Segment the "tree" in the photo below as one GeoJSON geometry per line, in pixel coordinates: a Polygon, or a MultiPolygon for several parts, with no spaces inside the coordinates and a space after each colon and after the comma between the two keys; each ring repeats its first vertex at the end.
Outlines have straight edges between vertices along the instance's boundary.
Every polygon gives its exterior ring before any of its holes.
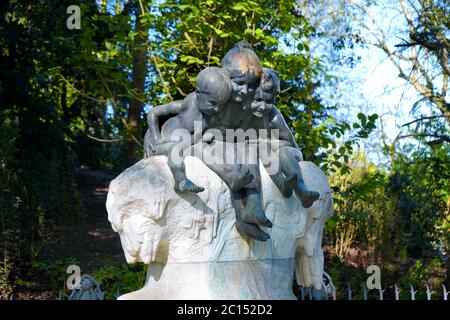
{"type": "Polygon", "coordinates": [[[144,14],[144,8],[143,3],[139,0],[139,5],[135,5],[135,25],[134,30],[135,34],[132,50],[132,85],[133,95],[130,102],[128,113],[128,125],[129,133],[132,137],[127,144],[127,150],[126,154],[127,158],[127,165],[133,165],[138,157],[137,149],[143,145],[139,143],[141,139],[143,127],[141,117],[143,111],[145,83],[148,72],[147,65],[147,50],[146,46],[148,33],[145,27],[144,14]]]}
{"type": "Polygon", "coordinates": [[[393,146],[399,139],[412,137],[421,139],[431,146],[442,143],[449,143],[448,126],[450,122],[450,103],[448,99],[449,79],[450,73],[448,52],[450,48],[449,30],[450,26],[449,22],[450,8],[446,0],[403,0],[387,1],[374,1],[367,5],[363,2],[351,0],[347,2],[348,7],[357,12],[355,22],[362,29],[362,34],[347,34],[346,37],[362,40],[366,44],[381,49],[399,72],[399,77],[404,80],[423,98],[411,107],[411,112],[416,116],[415,120],[404,125],[413,131],[406,134],[400,134],[393,142],[393,146]],[[420,106],[427,104],[433,108],[431,114],[422,114],[420,106]],[[398,13],[388,18],[382,14],[382,8],[398,13]],[[384,19],[382,23],[380,16],[384,19]],[[410,127],[415,124],[415,128],[410,127]],[[386,21],[390,21],[388,25],[386,21]]]}

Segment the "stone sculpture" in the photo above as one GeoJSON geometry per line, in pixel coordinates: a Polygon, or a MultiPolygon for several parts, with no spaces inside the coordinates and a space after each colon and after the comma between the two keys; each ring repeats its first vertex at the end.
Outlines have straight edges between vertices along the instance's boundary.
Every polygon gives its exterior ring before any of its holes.
{"type": "Polygon", "coordinates": [[[85,274],[80,278],[80,284],[79,288],[75,288],[71,293],[68,298],[68,300],[104,300],[104,292],[101,291],[100,285],[92,276],[85,274]]]}
{"type": "Polygon", "coordinates": [[[292,282],[295,270],[297,282],[305,288],[322,289],[323,255],[321,244],[323,226],[333,209],[331,191],[325,175],[316,165],[305,161],[282,115],[275,106],[276,96],[280,90],[279,78],[274,70],[263,68],[248,42],[240,42],[224,56],[221,68],[211,67],[201,71],[197,77],[196,90],[183,100],[152,108],[148,115],[149,128],[144,139],[144,159],[129,168],[110,183],[107,202],[108,217],[114,230],[119,233],[127,261],[132,263],[141,261],[149,265],[146,284],[141,290],[121,296],[121,299],[293,299],[292,282]]]}

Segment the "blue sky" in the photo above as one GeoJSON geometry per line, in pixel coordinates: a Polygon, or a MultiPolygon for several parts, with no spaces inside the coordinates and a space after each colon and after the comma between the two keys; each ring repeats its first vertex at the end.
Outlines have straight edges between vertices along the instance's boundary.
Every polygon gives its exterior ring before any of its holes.
{"type": "MultiPolygon", "coordinates": [[[[412,105],[421,98],[411,85],[399,77],[399,71],[380,48],[369,45],[363,48],[357,46],[353,49],[348,49],[350,53],[355,53],[362,58],[353,68],[344,66],[333,69],[333,72],[341,78],[334,88],[328,88],[320,95],[331,105],[338,103],[341,107],[337,113],[337,117],[343,118],[349,121],[356,121],[356,115],[360,112],[367,114],[376,113],[380,116],[377,131],[363,144],[370,160],[377,163],[386,161],[380,153],[381,139],[381,128],[387,137],[388,144],[402,131],[402,125],[414,119],[410,112],[412,105]]],[[[407,26],[397,0],[385,0],[383,6],[372,6],[367,16],[357,16],[368,29],[361,28],[359,24],[353,22],[353,28],[365,39],[373,40],[373,33],[378,33],[378,28],[386,32],[386,41],[391,48],[395,48],[395,44],[401,43],[401,35],[407,36],[407,26]]],[[[419,111],[424,114],[430,114],[431,110],[422,106],[419,111]]],[[[336,6],[325,3],[330,11],[336,10],[336,6]]],[[[328,22],[320,22],[322,28],[329,28],[328,22]]],[[[319,49],[316,54],[321,55],[321,44],[317,43],[319,49]]],[[[354,2],[362,3],[362,1],[355,0],[354,2]]],[[[323,41],[319,37],[318,42],[323,41]]],[[[399,141],[404,144],[407,141],[399,141]]]]}

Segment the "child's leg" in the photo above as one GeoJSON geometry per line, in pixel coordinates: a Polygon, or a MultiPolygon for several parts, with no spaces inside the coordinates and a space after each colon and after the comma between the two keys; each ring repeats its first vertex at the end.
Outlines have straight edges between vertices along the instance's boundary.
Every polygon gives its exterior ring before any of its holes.
{"type": "Polygon", "coordinates": [[[181,192],[191,192],[198,193],[204,191],[204,188],[196,185],[190,180],[187,178],[186,174],[184,161],[185,157],[185,151],[187,150],[181,149],[179,150],[179,154],[175,154],[173,147],[179,143],[168,143],[172,145],[168,148],[167,153],[168,159],[168,165],[174,177],[175,182],[174,189],[181,192]]]}
{"type": "Polygon", "coordinates": [[[150,133],[148,129],[147,130],[144,137],[144,144],[143,148],[144,154],[144,158],[150,157],[153,153],[150,147],[150,140],[151,142],[150,133]]]}
{"type": "Polygon", "coordinates": [[[291,147],[281,147],[280,150],[280,165],[284,174],[288,177],[295,176],[296,178],[296,183],[293,189],[295,193],[299,196],[302,203],[303,207],[308,208],[320,197],[319,193],[308,189],[303,180],[301,169],[297,161],[294,153],[291,147]]]}
{"type": "Polygon", "coordinates": [[[257,224],[266,227],[272,227],[272,222],[266,217],[263,209],[261,203],[262,202],[259,188],[244,188],[242,190],[243,194],[241,202],[241,216],[243,221],[249,223],[257,224]]]}
{"type": "Polygon", "coordinates": [[[270,176],[272,180],[280,191],[284,197],[290,197],[292,194],[292,192],[293,184],[290,189],[285,187],[287,186],[285,182],[286,178],[281,171],[280,169],[277,173],[270,175],[270,176]]]}
{"type": "Polygon", "coordinates": [[[240,190],[245,186],[250,183],[254,180],[254,175],[248,169],[241,166],[237,164],[223,164],[209,163],[211,164],[206,164],[209,168],[219,176],[227,185],[232,192],[236,192],[240,190]]]}
{"type": "Polygon", "coordinates": [[[183,154],[176,157],[172,153],[173,147],[179,144],[176,142],[167,142],[162,144],[156,145],[154,151],[149,147],[150,142],[150,138],[148,129],[145,137],[144,148],[144,158],[152,156],[160,155],[164,155],[168,157],[168,165],[171,171],[175,181],[174,188],[175,190],[183,192],[189,191],[199,193],[197,192],[201,192],[205,189],[197,186],[186,177],[183,154]],[[181,157],[182,161],[179,161],[179,157],[181,157]]]}
{"type": "Polygon", "coordinates": [[[243,196],[241,192],[232,192],[232,203],[235,210],[236,216],[236,222],[235,224],[236,228],[241,235],[245,235],[253,239],[260,241],[265,241],[271,237],[265,232],[256,224],[244,222],[241,215],[242,211],[242,206],[243,196]]]}
{"type": "Polygon", "coordinates": [[[259,168],[259,163],[257,164],[244,164],[242,167],[243,170],[249,170],[255,177],[251,185],[249,185],[245,188],[241,189],[244,193],[242,204],[243,207],[242,212],[242,217],[243,221],[249,223],[254,223],[266,227],[272,227],[272,223],[265,215],[264,210],[262,206],[261,191],[261,180],[259,168]]]}
{"type": "Polygon", "coordinates": [[[243,222],[261,225],[267,227],[271,227],[272,223],[265,216],[261,203],[259,181],[259,169],[257,172],[255,166],[232,164],[215,164],[211,163],[206,165],[212,170],[225,182],[232,192],[234,200],[239,201],[239,205],[235,205],[236,212],[241,218],[243,222]]]}
{"type": "Polygon", "coordinates": [[[284,197],[288,197],[292,196],[293,189],[295,185],[297,179],[296,172],[292,173],[291,175],[285,176],[284,172],[283,172],[281,163],[283,159],[281,159],[279,146],[276,146],[276,149],[271,145],[272,151],[269,158],[265,161],[262,162],[272,180],[280,191],[284,197]],[[277,157],[276,162],[279,164],[276,172],[271,174],[275,169],[271,167],[273,162],[272,157],[277,157]],[[270,160],[269,163],[267,160],[270,160]]]}
{"type": "Polygon", "coordinates": [[[232,192],[233,205],[235,209],[237,218],[236,226],[238,230],[247,234],[252,238],[263,241],[267,239],[267,235],[257,225],[251,226],[246,224],[258,224],[264,226],[271,227],[272,223],[266,218],[261,205],[259,186],[260,184],[259,169],[259,165],[243,165],[239,164],[238,157],[231,157],[227,159],[230,153],[235,154],[240,151],[235,144],[217,142],[205,147],[207,154],[215,156],[206,158],[217,161],[206,161],[203,158],[205,164],[221,178],[225,182],[232,192]],[[207,148],[215,147],[213,152],[207,148]]]}

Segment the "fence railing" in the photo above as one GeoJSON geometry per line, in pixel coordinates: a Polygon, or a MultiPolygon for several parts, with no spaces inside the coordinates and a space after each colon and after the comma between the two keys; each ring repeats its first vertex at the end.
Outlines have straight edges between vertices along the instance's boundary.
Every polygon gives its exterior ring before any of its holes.
{"type": "MultiPolygon", "coordinates": [[[[400,293],[403,290],[395,283],[393,287],[368,290],[366,283],[362,284],[362,292],[358,296],[354,295],[354,291],[349,283],[341,292],[345,293],[342,298],[337,299],[337,290],[330,276],[324,272],[324,280],[322,289],[318,290],[311,288],[300,287],[300,300],[371,300],[368,298],[379,300],[387,300],[386,298],[393,300],[400,300],[400,293]],[[386,295],[390,290],[393,295],[386,295]],[[369,298],[370,291],[372,293],[369,298]]],[[[79,286],[75,288],[67,295],[60,290],[57,300],[103,300],[105,295],[101,288],[101,284],[97,282],[94,278],[88,275],[82,275],[79,286]]],[[[426,300],[448,300],[450,294],[445,285],[442,285],[442,291],[437,289],[433,291],[427,283],[423,287],[415,289],[412,284],[407,290],[408,292],[409,300],[416,300],[416,296],[421,289],[426,293],[426,300]]],[[[114,295],[116,299],[122,294],[117,290],[114,295]]],[[[8,298],[13,301],[13,294],[8,298]]],[[[403,300],[406,299],[404,294],[403,300]]]]}
{"type": "MultiPolygon", "coordinates": [[[[337,291],[335,286],[331,283],[324,286],[322,290],[318,290],[311,288],[300,287],[300,300],[369,300],[369,293],[370,291],[374,292],[377,300],[387,300],[386,297],[387,290],[392,290],[392,300],[400,300],[400,293],[403,290],[396,284],[390,288],[381,288],[369,290],[365,284],[362,285],[362,296],[355,297],[353,288],[348,283],[345,289],[345,298],[339,299],[337,297],[337,291]]],[[[442,290],[431,290],[428,284],[425,284],[423,288],[417,288],[417,290],[411,285],[407,290],[409,291],[408,300],[416,300],[416,296],[419,291],[423,289],[426,295],[426,300],[448,300],[450,292],[447,289],[445,285],[442,285],[442,290]]]]}

